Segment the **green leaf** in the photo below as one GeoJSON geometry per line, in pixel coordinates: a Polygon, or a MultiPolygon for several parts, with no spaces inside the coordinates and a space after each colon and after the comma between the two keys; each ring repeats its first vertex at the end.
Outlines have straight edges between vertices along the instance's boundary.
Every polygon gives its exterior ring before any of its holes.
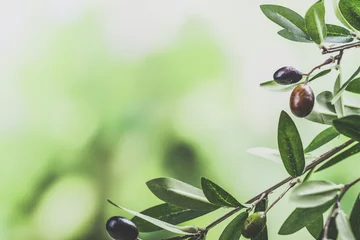
{"type": "Polygon", "coordinates": [[[302,142],[296,126],[290,116],[284,111],[282,111],[280,116],[278,128],[278,146],[280,153],[284,166],[287,171],[291,176],[296,177],[302,175],[305,167],[305,159],[304,155],[302,142]]]}
{"type": "Polygon", "coordinates": [[[334,165],[346,159],[351,156],[360,152],[360,143],[359,143],[333,157],[322,165],[316,170],[316,172],[321,171],[334,165]]]}
{"type": "Polygon", "coordinates": [[[330,24],[326,24],[327,31],[327,35],[325,39],[324,40],[325,42],[334,43],[345,43],[352,42],[354,39],[349,30],[343,27],[335,25],[330,24]]]}
{"type": "Polygon", "coordinates": [[[324,222],[323,217],[322,215],[319,215],[313,222],[306,226],[307,229],[310,234],[316,239],[319,237],[322,231],[324,222]]]}
{"type": "Polygon", "coordinates": [[[335,200],[336,199],[334,199],[322,205],[314,208],[296,208],[290,215],[283,224],[280,229],[279,232],[280,235],[289,235],[294,233],[298,231],[304,227],[310,224],[314,221],[334,204],[335,200]]]}
{"type": "Polygon", "coordinates": [[[345,106],[344,110],[345,108],[345,115],[360,115],[360,108],[352,106],[345,105],[344,108],[345,106]]]}
{"type": "Polygon", "coordinates": [[[202,189],[206,197],[209,201],[210,202],[216,205],[226,207],[240,207],[244,208],[245,206],[238,202],[235,198],[222,188],[210,180],[207,179],[203,177],[202,176],[201,181],[202,189]]]}
{"type": "MultiPolygon", "coordinates": [[[[187,209],[179,207],[165,203],[150,208],[143,211],[140,213],[149,216],[174,225],[191,220],[204,215],[212,211],[203,211],[187,209]]],[[[147,221],[135,216],[131,221],[137,226],[140,232],[151,232],[161,230],[161,228],[147,221]]]]}
{"type": "Polygon", "coordinates": [[[303,35],[298,35],[294,33],[287,30],[287,29],[283,29],[277,32],[281,37],[282,37],[288,40],[294,41],[297,42],[310,43],[314,42],[308,37],[304,37],[303,35]]]}
{"type": "Polygon", "coordinates": [[[214,210],[219,207],[208,202],[202,190],[190,185],[175,179],[169,178],[157,178],[152,180],[151,180],[146,183],[148,187],[152,192],[156,196],[160,199],[167,203],[184,208],[196,210],[214,210]]]}
{"type": "MultiPolygon", "coordinates": [[[[350,83],[360,72],[360,66],[353,74],[341,87],[337,86],[337,91],[335,91],[335,86],[334,89],[334,96],[331,103],[334,104],[340,98],[342,94],[345,90],[346,88],[350,83]]],[[[339,74],[338,78],[341,78],[341,75],[339,74]]],[[[339,81],[340,83],[340,80],[336,80],[339,81]]]]}
{"type": "MultiPolygon", "coordinates": [[[[336,114],[337,114],[338,118],[340,118],[344,116],[344,107],[343,100],[340,94],[337,96],[339,96],[336,101],[334,101],[335,97],[335,95],[330,103],[334,105],[334,106],[336,114]]],[[[334,87],[334,96],[340,89],[342,76],[341,71],[340,72],[335,82],[334,87]]]]}
{"type": "MultiPolygon", "coordinates": [[[[263,198],[255,207],[255,212],[258,212],[265,211],[267,207],[268,203],[268,199],[267,198],[263,198]]],[[[257,233],[256,237],[252,238],[252,240],[268,240],[268,235],[267,226],[265,226],[263,230],[258,234],[257,233]]]]}
{"type": "Polygon", "coordinates": [[[358,115],[350,115],[333,121],[333,125],[338,132],[356,141],[360,141],[360,116],[358,115]]]}
{"type": "Polygon", "coordinates": [[[324,70],[318,73],[314,76],[309,79],[309,83],[310,82],[316,79],[324,76],[331,72],[332,69],[327,69],[325,70],[324,70]]]}
{"type": "Polygon", "coordinates": [[[188,235],[193,235],[199,232],[199,228],[192,226],[178,226],[170,224],[143,214],[141,213],[136,212],[120,206],[114,203],[110,200],[108,200],[108,202],[116,207],[121,209],[147,221],[152,223],[152,224],[157,226],[168,231],[179,234],[188,235]]]}
{"type": "MultiPolygon", "coordinates": [[[[327,239],[332,240],[330,239],[336,240],[338,235],[338,233],[335,222],[335,217],[331,217],[328,229],[327,239]]],[[[321,233],[317,239],[318,240],[324,240],[323,238],[324,232],[324,228],[321,233]]]]}
{"type": "MultiPolygon", "coordinates": [[[[253,155],[261,157],[265,159],[267,159],[279,164],[283,163],[282,162],[282,161],[279,150],[277,149],[268,148],[264,147],[254,147],[256,148],[251,148],[247,150],[247,152],[253,155]]],[[[315,158],[310,154],[305,154],[305,159],[308,160],[312,160],[315,158]]]]}
{"type": "Polygon", "coordinates": [[[349,83],[345,90],[350,92],[359,94],[360,92],[360,78],[357,78],[355,79],[349,83]]]}
{"type": "Polygon", "coordinates": [[[338,136],[339,136],[339,134],[335,129],[335,128],[331,126],[331,127],[328,128],[319,133],[311,142],[305,149],[305,153],[307,153],[315,150],[329,142],[338,136]]]}
{"type": "Polygon", "coordinates": [[[304,208],[309,208],[318,206],[323,204],[335,198],[338,194],[342,186],[343,185],[338,185],[330,182],[324,181],[307,181],[295,187],[291,193],[290,200],[294,202],[297,207],[304,208]]]}
{"type": "Polygon", "coordinates": [[[359,194],[356,199],[350,215],[350,223],[351,227],[356,239],[360,239],[360,194],[359,194]]]}
{"type": "Polygon", "coordinates": [[[331,104],[331,101],[333,97],[333,93],[329,91],[324,91],[322,92],[316,96],[316,99],[319,104],[320,105],[329,111],[335,113],[336,111],[334,105],[331,104]]]}
{"type": "Polygon", "coordinates": [[[322,124],[331,125],[333,121],[333,120],[337,119],[337,116],[333,114],[329,113],[324,113],[318,112],[313,110],[307,117],[304,118],[310,121],[322,124]]]}
{"type": "Polygon", "coordinates": [[[260,7],[262,11],[269,19],[282,27],[288,31],[294,34],[307,38],[305,23],[305,21],[303,17],[297,13],[290,9],[282,6],[276,5],[271,5],[267,4],[269,5],[261,5],[260,7]]]}
{"type": "Polygon", "coordinates": [[[354,0],[340,0],[338,7],[342,15],[347,22],[349,24],[355,29],[359,31],[360,31],[360,13],[359,2],[354,0]]]}
{"type": "Polygon", "coordinates": [[[336,224],[338,231],[340,239],[345,240],[356,240],[354,235],[352,232],[350,224],[345,214],[342,209],[338,209],[338,213],[335,219],[336,224]]]}
{"type": "Polygon", "coordinates": [[[357,30],[353,28],[347,21],[342,14],[339,8],[339,3],[338,5],[339,0],[333,0],[333,5],[334,11],[336,16],[342,24],[353,31],[355,31],[357,30]]]}
{"type": "Polygon", "coordinates": [[[327,30],[325,22],[325,11],[324,2],[322,1],[318,1],[310,7],[305,16],[306,31],[313,41],[319,45],[321,45],[323,42],[326,36],[327,32],[327,30]]]}
{"type": "Polygon", "coordinates": [[[243,225],[248,216],[248,213],[246,212],[242,212],[228,224],[222,233],[219,239],[220,240],[236,240],[240,239],[242,228],[243,225]]]}
{"type": "Polygon", "coordinates": [[[301,84],[302,83],[298,83],[289,85],[281,85],[277,83],[273,80],[269,80],[271,81],[267,81],[260,84],[260,87],[264,88],[270,91],[279,92],[284,92],[293,90],[297,85],[301,84]]]}

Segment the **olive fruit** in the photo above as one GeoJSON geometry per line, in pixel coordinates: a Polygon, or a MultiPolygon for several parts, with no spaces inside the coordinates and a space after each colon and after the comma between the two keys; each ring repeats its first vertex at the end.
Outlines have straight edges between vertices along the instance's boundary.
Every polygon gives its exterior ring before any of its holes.
{"type": "Polygon", "coordinates": [[[295,116],[300,117],[300,118],[305,117],[310,114],[314,106],[315,100],[314,94],[310,86],[308,85],[298,85],[292,92],[290,98],[290,108],[292,112],[295,116]]]}
{"type": "Polygon", "coordinates": [[[278,84],[287,85],[299,82],[302,78],[303,77],[302,72],[301,72],[295,68],[290,66],[286,66],[279,69],[274,73],[273,77],[274,81],[278,83],[278,84]]]}
{"type": "Polygon", "coordinates": [[[125,218],[118,216],[114,216],[110,218],[109,218],[106,223],[106,229],[108,233],[113,239],[118,240],[135,240],[138,238],[139,232],[135,224],[129,220],[125,218]]]}
{"type": "Polygon", "coordinates": [[[242,231],[242,236],[244,236],[246,238],[253,238],[261,232],[264,228],[266,224],[266,216],[265,212],[255,212],[246,219],[243,226],[242,231]]]}

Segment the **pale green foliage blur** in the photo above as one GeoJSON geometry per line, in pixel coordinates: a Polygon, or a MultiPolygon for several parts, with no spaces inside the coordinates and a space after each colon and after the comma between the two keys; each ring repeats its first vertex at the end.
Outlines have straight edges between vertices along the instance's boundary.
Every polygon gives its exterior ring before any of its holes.
{"type": "MultiPolygon", "coordinates": [[[[131,216],[107,204],[107,198],[136,211],[161,203],[146,188],[145,181],[160,176],[169,176],[199,186],[201,175],[216,180],[237,198],[243,202],[287,175],[282,166],[245,153],[248,148],[262,146],[275,148],[277,120],[281,109],[288,110],[288,95],[265,92],[258,84],[271,79],[273,71],[284,65],[295,65],[299,68],[308,69],[323,60],[315,46],[288,42],[276,35],[277,27],[264,18],[258,6],[262,1],[224,1],[216,3],[185,1],[171,4],[166,1],[119,1],[66,1],[61,4],[54,1],[37,1],[33,3],[9,2],[1,10],[0,67],[0,155],[1,162],[0,179],[0,240],[32,240],[109,239],[105,231],[106,218],[115,215],[131,216]]],[[[319,174],[314,178],[328,178],[335,182],[348,182],[357,176],[360,163],[353,157],[335,168],[319,174]]],[[[268,215],[270,239],[289,239],[277,234],[277,230],[294,207],[286,198],[268,215]]],[[[297,119],[296,122],[306,145],[324,127],[297,119]]],[[[344,199],[344,210],[349,210],[359,189],[354,187],[344,199]]],[[[192,222],[204,226],[223,213],[219,211],[192,222]]],[[[228,220],[210,232],[209,239],[217,239],[228,220]]],[[[142,235],[147,240],[170,236],[164,232],[142,235]]],[[[304,230],[290,238],[303,239],[309,236],[304,230]]],[[[303,11],[307,7],[294,2],[290,6],[303,11]]],[[[344,140],[338,138],[333,145],[344,140]]]]}

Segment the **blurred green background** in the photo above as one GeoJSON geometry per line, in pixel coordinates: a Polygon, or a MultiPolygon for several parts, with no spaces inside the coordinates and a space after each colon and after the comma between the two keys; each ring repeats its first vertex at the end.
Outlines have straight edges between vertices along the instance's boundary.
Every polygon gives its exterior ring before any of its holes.
{"type": "MultiPolygon", "coordinates": [[[[247,154],[246,149],[253,147],[276,147],[276,132],[279,113],[283,109],[289,112],[288,103],[289,93],[275,93],[260,89],[259,83],[270,80],[274,71],[285,65],[296,66],[306,72],[324,59],[315,45],[289,42],[275,34],[280,29],[264,17],[259,8],[259,4],[270,3],[283,4],[303,14],[314,1],[222,1],[110,0],[18,1],[6,1],[0,9],[0,157],[1,161],[0,180],[0,240],[35,240],[109,239],[105,231],[106,219],[114,215],[131,216],[106,203],[107,197],[123,206],[139,211],[159,203],[146,187],[145,181],[162,176],[173,177],[199,187],[201,175],[209,178],[221,185],[243,202],[287,176],[281,165],[247,154]]],[[[292,236],[278,236],[277,231],[294,207],[285,197],[269,214],[270,239],[311,239],[305,229],[292,236]]],[[[319,179],[326,178],[339,183],[346,183],[358,176],[360,167],[359,157],[354,157],[333,168],[314,176],[319,179]]],[[[305,146],[326,126],[296,119],[305,146]]],[[[312,84],[315,90],[332,89],[335,73],[312,84]]],[[[343,60],[345,73],[351,73],[357,66],[353,63],[357,56],[349,50],[343,60]]],[[[221,210],[191,222],[200,226],[205,226],[226,211],[221,210]]],[[[348,213],[360,188],[356,186],[343,200],[343,207],[348,213]]],[[[141,235],[144,240],[157,240],[170,235],[165,232],[141,235]]],[[[227,221],[210,232],[208,239],[217,239],[227,221]]],[[[341,138],[316,152],[314,156],[345,140],[341,138]]],[[[333,17],[329,17],[330,22],[338,23],[333,17]]]]}

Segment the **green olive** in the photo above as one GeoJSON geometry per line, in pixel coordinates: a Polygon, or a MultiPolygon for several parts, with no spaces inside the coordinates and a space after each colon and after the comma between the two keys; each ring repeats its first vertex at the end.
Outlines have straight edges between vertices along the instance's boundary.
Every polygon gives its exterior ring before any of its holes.
{"type": "Polygon", "coordinates": [[[266,224],[266,216],[264,212],[255,212],[246,219],[243,226],[242,231],[242,236],[244,236],[246,238],[253,238],[263,230],[266,224]]]}

